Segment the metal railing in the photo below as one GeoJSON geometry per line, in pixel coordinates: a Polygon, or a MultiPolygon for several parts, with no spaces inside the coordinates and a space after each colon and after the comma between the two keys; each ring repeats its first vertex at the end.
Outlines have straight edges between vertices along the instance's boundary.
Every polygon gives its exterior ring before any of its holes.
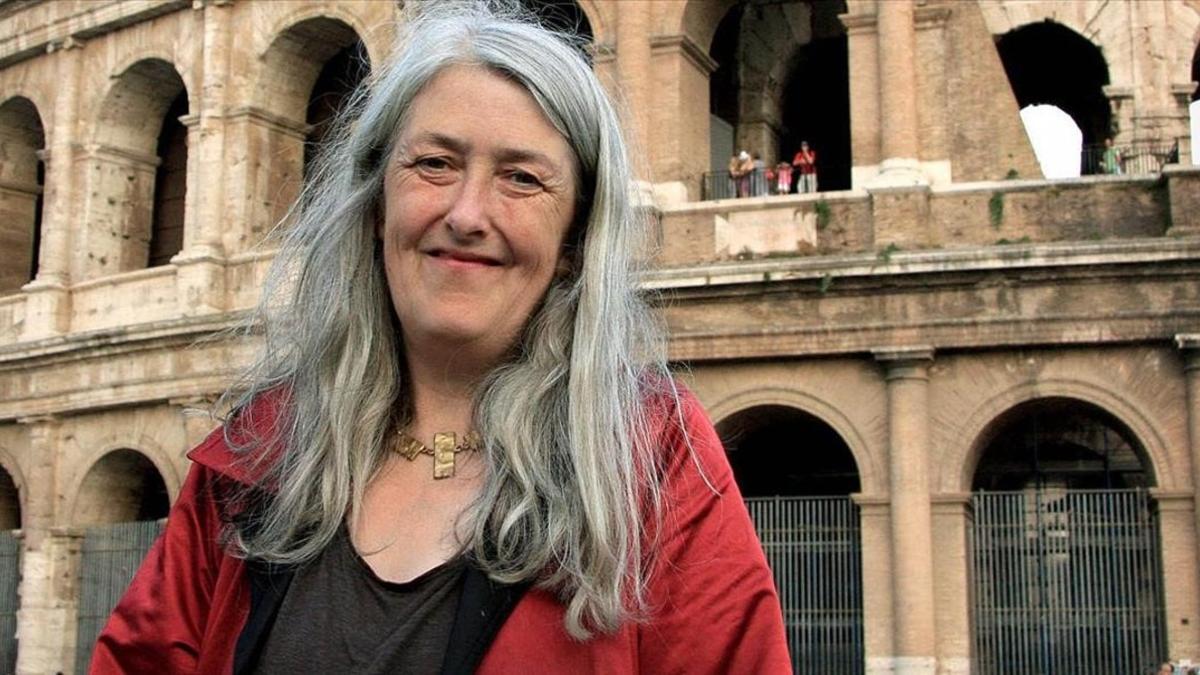
{"type": "Polygon", "coordinates": [[[1098,673],[1149,673],[1166,657],[1158,534],[1149,496],[1144,490],[1040,490],[1019,492],[977,493],[972,496],[973,513],[972,552],[974,631],[977,672],[983,675],[1094,675],[1098,673]]]}
{"type": "Polygon", "coordinates": [[[743,197],[762,196],[773,194],[774,185],[769,184],[765,171],[756,170],[742,177],[735,177],[728,171],[719,171],[704,173],[702,179],[702,201],[743,197]]]}
{"type": "Polygon", "coordinates": [[[0,536],[0,668],[2,673],[14,673],[17,659],[16,616],[19,606],[18,586],[20,581],[21,541],[12,531],[1,531],[0,536]]]}
{"type": "Polygon", "coordinates": [[[128,587],[138,567],[165,525],[165,520],[120,523],[87,528],[82,546],[75,671],[80,675],[86,675],[95,641],[113,609],[128,587]]]}
{"type": "Polygon", "coordinates": [[[1109,146],[1102,144],[1084,146],[1081,151],[1081,174],[1086,175],[1153,175],[1161,172],[1164,165],[1178,161],[1179,149],[1178,143],[1138,142],[1126,144],[1109,146]]]}
{"type": "Polygon", "coordinates": [[[849,497],[768,497],[747,499],[746,503],[773,574],[781,602],[794,672],[828,675],[858,675],[864,672],[864,655],[861,570],[862,558],[858,508],[849,497]]]}

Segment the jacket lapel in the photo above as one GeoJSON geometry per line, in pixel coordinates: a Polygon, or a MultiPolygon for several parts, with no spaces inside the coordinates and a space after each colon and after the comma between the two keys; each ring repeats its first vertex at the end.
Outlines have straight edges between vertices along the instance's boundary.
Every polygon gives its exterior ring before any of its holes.
{"type": "Polygon", "coordinates": [[[510,585],[494,582],[473,565],[467,565],[464,575],[462,591],[441,671],[441,675],[469,675],[474,672],[502,626],[530,585],[526,583],[510,585]]]}

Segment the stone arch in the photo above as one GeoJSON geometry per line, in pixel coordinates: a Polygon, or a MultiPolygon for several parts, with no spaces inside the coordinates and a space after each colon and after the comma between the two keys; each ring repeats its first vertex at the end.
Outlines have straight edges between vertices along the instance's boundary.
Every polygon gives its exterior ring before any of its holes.
{"type": "Polygon", "coordinates": [[[574,0],[585,16],[591,29],[592,35],[593,45],[605,44],[611,39],[610,32],[605,20],[605,16],[600,7],[596,5],[596,0],[574,0]]]}
{"type": "Polygon", "coordinates": [[[1076,400],[1102,410],[1126,428],[1145,454],[1145,459],[1158,487],[1172,490],[1186,483],[1186,476],[1180,476],[1171,461],[1167,445],[1152,417],[1141,408],[1108,388],[1084,381],[1055,379],[1019,385],[998,393],[982,403],[966,417],[966,421],[950,439],[949,451],[942,462],[937,463],[941,468],[935,484],[944,492],[967,492],[971,490],[977,467],[986,448],[989,428],[1007,412],[1023,404],[1043,399],[1059,398],[1076,400]]]}
{"type": "MultiPolygon", "coordinates": [[[[350,29],[363,44],[367,57],[371,63],[381,63],[390,45],[380,43],[373,39],[379,34],[371,29],[363,18],[345,6],[336,4],[314,3],[299,3],[290,11],[277,15],[265,33],[268,38],[262,45],[258,53],[258,60],[265,65],[272,48],[277,46],[277,42],[293,28],[307,21],[324,19],[339,23],[350,29]]],[[[264,74],[260,72],[256,84],[261,84],[264,74]]],[[[262,102],[256,101],[256,106],[262,102]]],[[[258,92],[257,86],[253,91],[258,92]]]]}
{"type": "Polygon", "coordinates": [[[162,466],[151,459],[150,455],[129,447],[117,447],[104,449],[78,477],[70,496],[70,524],[77,526],[84,526],[143,520],[155,520],[166,516],[169,509],[171,489],[167,487],[166,476],[162,466]]]}
{"type": "Polygon", "coordinates": [[[672,3],[665,5],[660,22],[660,32],[665,35],[686,35],[705,51],[710,52],[719,23],[735,5],[739,4],[742,0],[689,0],[683,3],[672,3]]]}
{"type": "Polygon", "coordinates": [[[1200,100],[1200,40],[1198,40],[1192,58],[1190,74],[1190,82],[1197,83],[1197,87],[1193,92],[1190,98],[1193,101],[1200,100]]]}
{"type": "Polygon", "coordinates": [[[1038,104],[1052,104],[1067,112],[1076,122],[1083,133],[1085,145],[1098,144],[1115,135],[1113,111],[1103,89],[1110,83],[1109,67],[1104,55],[1098,46],[1079,32],[1061,23],[1046,20],[1021,26],[999,36],[996,44],[1004,68],[1020,108],[1038,104]]]}
{"type": "Polygon", "coordinates": [[[850,188],[849,109],[849,75],[846,33],[837,15],[845,11],[844,2],[812,3],[796,1],[768,3],[740,2],[729,7],[713,30],[707,53],[717,66],[709,78],[711,170],[724,170],[731,154],[739,149],[760,155],[766,164],[790,160],[802,139],[818,150],[818,164],[829,163],[823,170],[831,187],[850,188]],[[812,93],[819,91],[825,104],[818,113],[811,103],[812,93]],[[806,104],[788,103],[792,99],[804,99],[806,104]]]}
{"type": "Polygon", "coordinates": [[[259,57],[260,65],[256,82],[252,89],[254,106],[298,125],[306,124],[308,106],[313,90],[326,63],[347,48],[361,44],[369,63],[377,62],[362,37],[365,33],[355,17],[344,12],[307,10],[288,15],[282,28],[272,33],[274,37],[259,57]]]}
{"type": "Polygon", "coordinates": [[[595,43],[595,35],[592,18],[581,4],[576,0],[521,0],[522,5],[541,19],[544,24],[553,29],[566,31],[587,39],[589,43],[595,43]]]}
{"type": "Polygon", "coordinates": [[[818,420],[829,427],[844,441],[857,468],[860,482],[860,492],[867,494],[879,494],[886,491],[886,479],[874,457],[869,451],[865,436],[843,411],[818,397],[802,391],[779,388],[762,388],[737,393],[707,407],[716,425],[721,425],[741,411],[767,406],[781,406],[795,409],[818,420]]]}
{"type": "Polygon", "coordinates": [[[85,221],[88,225],[85,247],[89,277],[144,268],[151,264],[164,264],[182,248],[187,174],[187,131],[181,118],[190,111],[189,91],[182,75],[171,62],[158,56],[142,57],[119,72],[101,100],[96,113],[85,174],[88,183],[85,221]]]}
{"type": "Polygon", "coordinates": [[[26,96],[13,96],[0,103],[0,250],[7,251],[0,266],[0,295],[16,291],[36,276],[40,245],[45,169],[43,154],[46,147],[46,133],[37,106],[26,96]]]}
{"type": "Polygon", "coordinates": [[[0,447],[0,530],[9,530],[22,528],[24,521],[26,489],[24,479],[19,469],[19,465],[7,451],[0,447]]]}

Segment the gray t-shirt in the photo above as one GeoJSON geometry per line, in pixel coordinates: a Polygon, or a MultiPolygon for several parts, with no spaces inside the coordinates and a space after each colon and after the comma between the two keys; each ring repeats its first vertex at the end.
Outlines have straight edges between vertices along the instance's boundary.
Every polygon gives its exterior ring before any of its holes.
{"type": "Polygon", "coordinates": [[[264,675],[306,673],[344,673],[367,674],[381,673],[438,674],[445,655],[462,586],[464,560],[456,559],[437,567],[406,583],[382,581],[356,552],[344,525],[318,558],[296,571],[252,673],[264,675]]]}

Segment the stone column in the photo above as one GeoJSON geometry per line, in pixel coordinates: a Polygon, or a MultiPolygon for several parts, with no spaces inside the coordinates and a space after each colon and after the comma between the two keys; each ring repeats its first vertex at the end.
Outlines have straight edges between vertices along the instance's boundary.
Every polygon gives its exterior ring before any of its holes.
{"type": "Polygon", "coordinates": [[[1167,490],[1155,489],[1150,492],[1156,504],[1161,538],[1163,596],[1168,657],[1173,661],[1190,660],[1194,663],[1200,658],[1200,565],[1197,558],[1198,545],[1195,490],[1167,490]]]}
{"type": "Polygon", "coordinates": [[[970,675],[972,646],[970,598],[971,594],[970,582],[971,552],[968,545],[971,519],[971,493],[947,493],[932,496],[933,549],[937,554],[933,560],[935,574],[934,595],[937,632],[936,653],[939,675],[970,675]]]}
{"type": "Polygon", "coordinates": [[[22,578],[19,591],[21,602],[17,615],[17,629],[19,644],[17,672],[41,675],[58,672],[73,672],[73,667],[78,599],[77,586],[80,539],[76,532],[55,527],[57,518],[57,469],[60,441],[60,421],[53,417],[38,417],[19,420],[28,428],[31,465],[27,478],[26,510],[23,523],[22,578]]]}
{"type": "Polygon", "coordinates": [[[879,181],[889,185],[915,185],[927,182],[919,167],[919,121],[917,109],[916,50],[913,0],[890,0],[877,3],[878,41],[878,68],[880,89],[881,171],[879,181]]]}
{"type": "Polygon", "coordinates": [[[929,442],[928,369],[934,355],[930,347],[877,350],[874,357],[884,366],[888,398],[888,439],[891,516],[892,580],[894,599],[894,672],[900,675],[932,675],[936,671],[931,516],[928,463],[929,442]]]}
{"type": "Polygon", "coordinates": [[[655,184],[655,198],[664,206],[700,198],[700,182],[704,173],[710,170],[710,144],[709,77],[717,66],[704,49],[687,35],[655,36],[649,41],[654,105],[650,111],[652,123],[643,137],[650,160],[649,177],[655,184]]]}
{"type": "Polygon", "coordinates": [[[891,571],[892,567],[890,521],[890,509],[887,496],[855,494],[852,498],[859,508],[862,545],[862,564],[864,644],[866,675],[892,675],[894,671],[894,603],[891,571]]]}
{"type": "Polygon", "coordinates": [[[70,297],[67,289],[72,277],[72,231],[81,224],[78,217],[80,198],[75,189],[75,152],[79,139],[76,135],[80,62],[83,57],[83,42],[69,37],[48,46],[47,51],[54,55],[56,74],[53,120],[47,135],[47,147],[43,156],[45,164],[45,188],[38,271],[35,279],[24,287],[26,295],[25,320],[21,335],[21,340],[32,340],[60,334],[70,329],[70,297]]]}
{"type": "MultiPolygon", "coordinates": [[[[1200,485],[1200,333],[1176,335],[1176,342],[1182,352],[1186,394],[1186,415],[1188,450],[1191,466],[1191,515],[1194,534],[1188,546],[1177,546],[1193,563],[1200,538],[1200,485]]],[[[1194,632],[1200,629],[1200,614],[1191,614],[1192,629],[1191,658],[1200,660],[1200,640],[1194,632]]],[[[1193,590],[1187,597],[1195,601],[1200,590],[1200,572],[1192,566],[1190,580],[1193,590]]],[[[1160,519],[1168,512],[1174,513],[1172,517],[1178,517],[1178,508],[1164,510],[1165,501],[1159,498],[1160,519]]],[[[1164,550],[1164,573],[1168,569],[1166,557],[1175,553],[1164,550]]],[[[1163,545],[1166,550],[1167,539],[1164,528],[1163,545]]],[[[1200,612],[1200,608],[1188,607],[1190,611],[1200,612]]],[[[1189,542],[1185,537],[1181,544],[1189,542]]]]}
{"type": "Polygon", "coordinates": [[[852,166],[852,188],[860,189],[878,173],[880,161],[880,125],[881,121],[877,24],[875,14],[845,14],[838,16],[847,31],[849,70],[851,144],[852,166]]]}

